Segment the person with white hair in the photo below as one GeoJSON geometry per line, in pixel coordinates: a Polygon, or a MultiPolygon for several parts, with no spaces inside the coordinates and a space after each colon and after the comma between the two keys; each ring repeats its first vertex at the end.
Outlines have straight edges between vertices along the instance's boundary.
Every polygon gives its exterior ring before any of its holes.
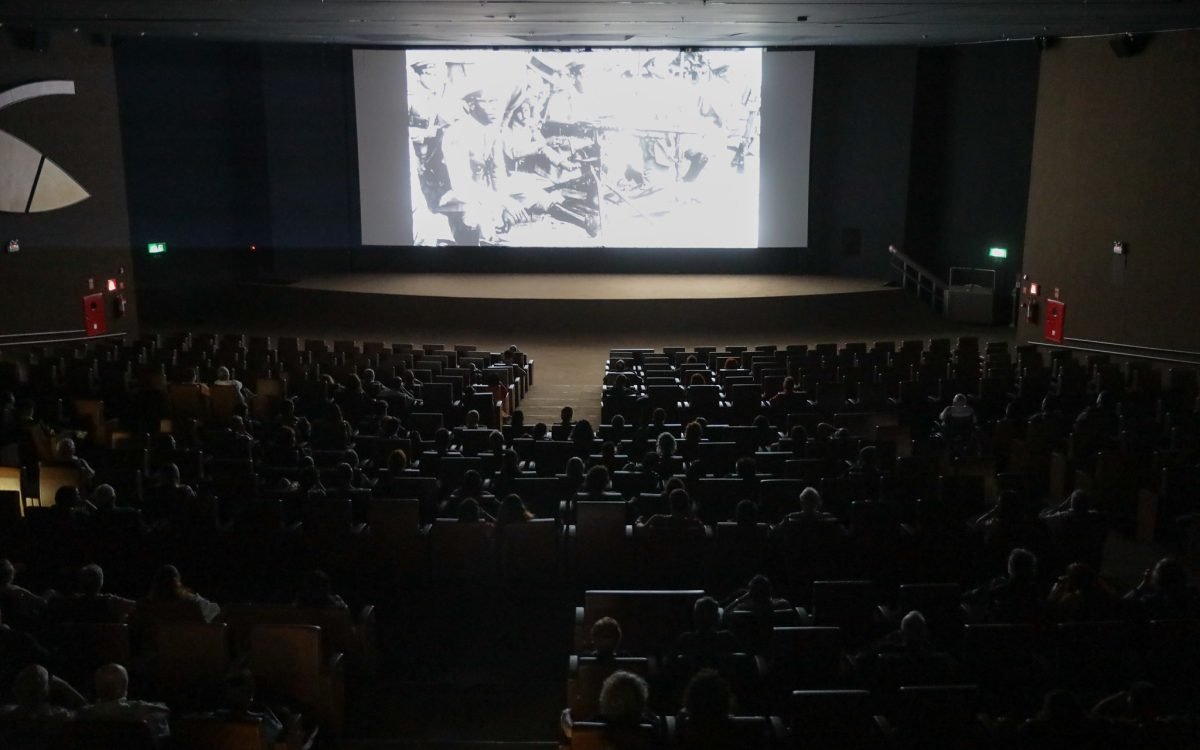
{"type": "Polygon", "coordinates": [[[169,721],[170,709],[164,704],[128,699],[129,678],[126,669],[119,664],[111,663],[98,668],[94,675],[96,702],[80,710],[81,718],[115,721],[143,722],[147,724],[156,738],[160,740],[170,735],[169,721]]]}
{"type": "Polygon", "coordinates": [[[234,386],[243,404],[255,395],[239,380],[233,377],[230,370],[224,366],[219,366],[216,371],[213,386],[234,386]]]}
{"type": "Polygon", "coordinates": [[[59,441],[56,450],[56,464],[73,467],[79,471],[80,477],[85,484],[89,484],[95,478],[96,472],[84,458],[77,456],[77,448],[73,438],[67,437],[59,441]]]}

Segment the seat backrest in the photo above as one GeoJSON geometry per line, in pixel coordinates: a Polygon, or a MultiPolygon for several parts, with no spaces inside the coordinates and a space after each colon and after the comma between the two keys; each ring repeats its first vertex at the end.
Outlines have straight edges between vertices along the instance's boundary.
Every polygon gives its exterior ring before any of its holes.
{"type": "Polygon", "coordinates": [[[39,463],[39,504],[43,507],[52,507],[55,503],[55,495],[61,487],[81,487],[83,483],[83,478],[79,469],[73,466],[68,466],[39,463]]]}
{"type": "Polygon", "coordinates": [[[159,684],[167,683],[178,688],[200,684],[216,684],[230,667],[231,655],[228,627],[225,623],[177,622],[160,625],[156,634],[156,647],[157,659],[155,663],[159,684]]]}
{"type": "Polygon", "coordinates": [[[814,581],[813,586],[813,605],[816,625],[851,626],[869,622],[875,608],[875,585],[870,581],[852,580],[850,581],[814,581]]]}
{"type": "Polygon", "coordinates": [[[451,519],[435,519],[430,532],[431,574],[437,578],[466,578],[489,579],[495,574],[494,527],[488,523],[459,522],[451,519]]]}
{"type": "Polygon", "coordinates": [[[649,659],[645,657],[620,657],[609,659],[600,659],[588,656],[580,656],[578,660],[575,678],[572,685],[573,689],[568,696],[568,706],[575,717],[592,717],[597,714],[599,694],[605,680],[616,671],[625,671],[645,677],[649,675],[649,659]]]}
{"type": "Polygon", "coordinates": [[[295,699],[304,709],[313,710],[320,704],[321,675],[324,666],[320,627],[308,625],[263,624],[254,626],[251,631],[250,662],[259,689],[263,692],[273,692],[295,699]]]}
{"type": "Polygon", "coordinates": [[[148,723],[136,721],[104,720],[94,719],[77,719],[64,725],[61,747],[65,750],[94,750],[98,748],[120,748],[120,750],[157,750],[157,743],[148,723]]]}
{"type": "Polygon", "coordinates": [[[129,626],[122,623],[79,623],[68,626],[64,657],[82,668],[91,669],[109,663],[116,663],[130,667],[132,659],[132,651],[129,626]]]}
{"type": "Polygon", "coordinates": [[[657,655],[669,648],[681,633],[690,628],[694,602],[705,594],[702,590],[694,589],[677,590],[646,590],[636,591],[590,590],[585,593],[583,627],[588,630],[595,621],[605,616],[611,616],[621,624],[623,634],[622,647],[629,653],[639,655],[657,655]]]}
{"type": "Polygon", "coordinates": [[[7,487],[2,483],[6,480],[0,479],[0,528],[11,529],[24,517],[24,502],[20,490],[7,487]]]}
{"type": "Polygon", "coordinates": [[[407,540],[417,533],[420,523],[420,501],[416,499],[396,499],[371,497],[367,505],[367,518],[373,535],[386,540],[407,540]]]}
{"type": "Polygon", "coordinates": [[[575,503],[575,521],[578,533],[588,535],[598,534],[603,535],[614,534],[619,535],[624,533],[626,510],[624,503],[613,501],[603,501],[583,500],[575,503]]]}
{"type": "Polygon", "coordinates": [[[210,385],[209,408],[213,417],[220,420],[226,420],[233,416],[237,405],[243,402],[242,394],[236,385],[210,385]]]}
{"type": "Polygon", "coordinates": [[[507,524],[499,530],[500,570],[503,576],[511,581],[534,580],[547,581],[559,578],[561,566],[558,528],[554,520],[549,518],[540,518],[521,523],[507,524]]]}
{"type": "Polygon", "coordinates": [[[616,747],[625,750],[649,750],[662,746],[658,731],[652,725],[615,729],[602,722],[574,722],[572,733],[571,746],[572,750],[611,750],[616,747]]]}
{"type": "Polygon", "coordinates": [[[262,723],[256,720],[216,716],[186,716],[172,720],[172,746],[178,750],[212,750],[216,748],[223,750],[264,750],[266,746],[262,723]]]}
{"type": "Polygon", "coordinates": [[[804,745],[819,750],[831,750],[859,745],[861,740],[866,738],[874,728],[870,690],[801,690],[792,692],[789,726],[794,737],[804,737],[804,745]]]}

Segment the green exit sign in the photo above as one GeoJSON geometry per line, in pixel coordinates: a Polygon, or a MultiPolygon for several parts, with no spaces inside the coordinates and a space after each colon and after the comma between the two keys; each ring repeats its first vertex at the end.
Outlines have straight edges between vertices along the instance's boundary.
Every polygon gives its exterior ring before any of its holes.
{"type": "Polygon", "coordinates": [[[1006,248],[998,247],[993,247],[989,249],[989,257],[996,258],[1007,258],[1008,252],[1006,248]]]}
{"type": "Polygon", "coordinates": [[[167,248],[165,243],[160,242],[156,243],[148,243],[147,247],[148,253],[152,255],[165,253],[167,248]]]}

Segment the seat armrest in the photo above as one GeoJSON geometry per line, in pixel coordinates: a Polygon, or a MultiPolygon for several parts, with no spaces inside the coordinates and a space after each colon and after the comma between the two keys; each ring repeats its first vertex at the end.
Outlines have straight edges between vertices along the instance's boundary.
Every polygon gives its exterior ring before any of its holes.
{"type": "Polygon", "coordinates": [[[568,679],[578,676],[579,662],[579,658],[577,654],[573,654],[568,657],[568,679]]]}
{"type": "Polygon", "coordinates": [[[893,726],[886,716],[876,714],[873,718],[876,726],[887,740],[893,740],[898,734],[897,728],[893,726]]]}
{"type": "Polygon", "coordinates": [[[777,743],[781,742],[787,738],[789,734],[788,730],[782,717],[775,715],[770,715],[768,718],[770,725],[770,730],[772,743],[777,743]]]}
{"type": "Polygon", "coordinates": [[[573,627],[574,635],[574,651],[577,653],[585,648],[589,634],[589,629],[584,621],[585,614],[583,605],[575,607],[573,627]]]}

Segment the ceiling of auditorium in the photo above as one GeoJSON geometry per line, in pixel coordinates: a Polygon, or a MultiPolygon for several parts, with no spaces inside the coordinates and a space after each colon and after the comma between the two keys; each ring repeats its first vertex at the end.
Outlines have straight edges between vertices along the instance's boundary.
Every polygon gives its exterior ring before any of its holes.
{"type": "Polygon", "coordinates": [[[0,5],[0,22],[9,27],[135,35],[288,42],[320,42],[393,46],[805,46],[828,45],[937,45],[1048,37],[1120,34],[1200,27],[1200,2],[1193,0],[821,0],[809,3],[780,0],[5,0],[0,5]]]}

